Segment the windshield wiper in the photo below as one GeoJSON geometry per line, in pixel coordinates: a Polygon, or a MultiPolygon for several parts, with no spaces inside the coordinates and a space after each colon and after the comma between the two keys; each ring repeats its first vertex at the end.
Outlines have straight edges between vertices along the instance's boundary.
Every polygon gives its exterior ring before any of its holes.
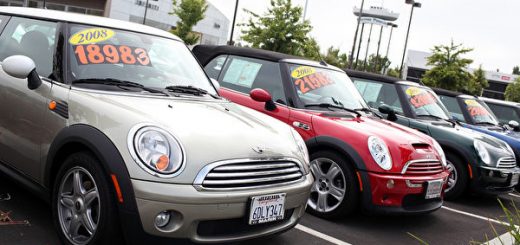
{"type": "Polygon", "coordinates": [[[477,122],[474,124],[479,125],[484,125],[499,126],[491,122],[477,122]]]}
{"type": "Polygon", "coordinates": [[[220,99],[220,97],[216,95],[210,93],[206,90],[192,86],[185,86],[179,85],[175,85],[173,86],[167,86],[165,89],[171,92],[177,93],[188,94],[199,96],[205,95],[209,95],[214,98],[216,99],[220,99]]]}
{"type": "Polygon", "coordinates": [[[123,89],[125,89],[121,87],[127,87],[138,88],[144,91],[150,92],[151,93],[162,94],[166,96],[170,96],[170,95],[160,90],[147,87],[139,83],[128,81],[110,78],[103,79],[101,78],[88,78],[86,79],[81,79],[75,80],[71,83],[74,84],[100,84],[112,86],[116,86],[123,89]]]}
{"type": "Polygon", "coordinates": [[[362,116],[360,112],[359,114],[359,111],[352,109],[347,108],[340,106],[335,105],[328,103],[321,103],[319,104],[306,104],[305,107],[315,107],[328,108],[328,109],[332,108],[344,110],[352,113],[356,114],[357,117],[361,117],[362,116]]]}
{"type": "Polygon", "coordinates": [[[449,119],[447,119],[434,115],[429,115],[431,114],[427,115],[423,114],[421,115],[417,115],[417,117],[427,117],[441,120],[445,121],[449,121],[449,119]]]}

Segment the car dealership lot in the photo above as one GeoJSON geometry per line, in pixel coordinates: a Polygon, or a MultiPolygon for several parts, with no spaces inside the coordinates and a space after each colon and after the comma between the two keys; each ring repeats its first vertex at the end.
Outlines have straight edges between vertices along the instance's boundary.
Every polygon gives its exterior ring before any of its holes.
{"type": "MultiPolygon", "coordinates": [[[[342,220],[330,221],[323,220],[306,214],[298,227],[277,237],[266,239],[259,239],[247,242],[248,245],[269,243],[270,244],[332,244],[336,243],[351,244],[420,244],[407,233],[411,233],[431,244],[468,244],[473,241],[486,241],[486,234],[491,238],[495,236],[491,226],[492,224],[500,235],[506,232],[505,227],[497,224],[498,220],[505,220],[503,213],[497,202],[494,198],[472,197],[466,197],[456,202],[446,202],[443,208],[431,214],[422,216],[374,216],[359,214],[342,220]],[[485,219],[490,218],[495,221],[489,221],[485,219]]],[[[0,225],[0,244],[15,244],[48,245],[59,244],[51,219],[48,205],[29,192],[5,177],[0,176],[0,210],[4,212],[12,211],[8,216],[14,221],[28,221],[30,225],[0,225]],[[11,200],[3,200],[8,192],[11,200]]],[[[502,195],[500,198],[505,204],[514,201],[516,205],[520,207],[520,196],[512,195],[502,195]]]]}

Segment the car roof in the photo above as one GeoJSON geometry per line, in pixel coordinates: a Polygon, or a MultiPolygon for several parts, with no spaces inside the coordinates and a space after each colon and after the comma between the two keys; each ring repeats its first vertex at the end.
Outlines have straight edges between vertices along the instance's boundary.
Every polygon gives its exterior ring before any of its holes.
{"type": "Polygon", "coordinates": [[[479,99],[480,99],[486,102],[486,103],[497,104],[508,106],[520,107],[520,103],[513,102],[509,101],[505,101],[501,100],[488,98],[484,97],[479,97],[479,99]]]}
{"type": "Polygon", "coordinates": [[[260,49],[245,47],[239,47],[228,45],[196,45],[192,51],[203,66],[207,65],[211,60],[220,55],[233,55],[243,57],[253,58],[265,60],[275,62],[281,62],[301,64],[305,65],[322,67],[339,71],[343,71],[335,66],[329,65],[325,66],[319,62],[313,61],[303,57],[296,56],[260,49]]]}
{"type": "Polygon", "coordinates": [[[7,15],[43,19],[67,22],[82,24],[99,26],[124,30],[160,36],[180,41],[180,39],[174,35],[168,32],[148,26],[130,22],[95,16],[58,11],[23,7],[0,7],[0,14],[7,15]]]}
{"type": "Polygon", "coordinates": [[[419,85],[420,86],[424,86],[423,84],[415,82],[403,80],[403,79],[393,77],[374,73],[367,72],[348,69],[343,70],[346,72],[348,76],[353,77],[364,79],[377,81],[392,84],[396,84],[411,85],[415,86],[419,85]]]}

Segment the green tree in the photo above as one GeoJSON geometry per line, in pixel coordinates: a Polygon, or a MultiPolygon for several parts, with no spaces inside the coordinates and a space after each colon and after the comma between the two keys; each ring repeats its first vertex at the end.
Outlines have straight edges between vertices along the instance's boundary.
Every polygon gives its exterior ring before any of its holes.
{"type": "Polygon", "coordinates": [[[260,15],[246,9],[243,9],[252,16],[247,23],[240,25],[246,27],[242,32],[242,40],[251,44],[252,47],[284,53],[292,55],[303,56],[315,56],[317,44],[313,39],[308,36],[312,28],[308,20],[302,21],[301,17],[303,9],[297,6],[293,6],[291,0],[271,0],[269,8],[266,13],[260,15]]]}
{"type": "Polygon", "coordinates": [[[488,81],[486,78],[486,74],[484,70],[483,71],[482,66],[479,66],[479,68],[473,72],[473,74],[469,80],[467,85],[466,90],[469,94],[476,96],[482,96],[483,90],[489,86],[488,81]]]}
{"type": "Polygon", "coordinates": [[[345,53],[340,53],[340,50],[332,46],[327,49],[327,51],[323,56],[323,60],[327,63],[337,67],[343,69],[347,68],[348,64],[348,55],[345,53]]]}
{"type": "Polygon", "coordinates": [[[443,45],[435,46],[432,50],[433,54],[427,58],[427,64],[434,67],[424,74],[422,82],[428,86],[437,87],[455,91],[461,91],[465,89],[467,82],[473,77],[466,69],[473,61],[473,60],[461,57],[464,55],[472,51],[473,49],[462,47],[462,44],[455,45],[453,41],[448,45],[443,45]]]}
{"type": "Polygon", "coordinates": [[[515,66],[513,69],[513,72],[511,72],[515,75],[520,75],[520,67],[519,66],[515,66]]]}
{"type": "Polygon", "coordinates": [[[180,2],[177,0],[173,0],[173,11],[169,14],[175,15],[180,19],[176,24],[176,28],[170,32],[176,35],[180,38],[188,45],[192,45],[196,44],[199,40],[199,36],[192,32],[192,28],[200,21],[205,18],[205,13],[208,7],[206,0],[180,0],[180,2]]]}
{"type": "Polygon", "coordinates": [[[363,69],[366,71],[371,72],[380,73],[385,69],[389,67],[391,63],[387,57],[384,57],[372,54],[373,55],[370,55],[368,60],[367,62],[367,66],[363,69]]]}
{"type": "Polygon", "coordinates": [[[387,75],[393,77],[400,78],[400,71],[399,67],[394,67],[396,68],[392,68],[388,69],[386,76],[387,75]]]}
{"type": "Polygon", "coordinates": [[[317,42],[314,38],[310,37],[307,42],[303,45],[303,53],[298,55],[306,57],[310,59],[321,61],[320,48],[320,47],[317,42]]]}
{"type": "Polygon", "coordinates": [[[508,85],[505,92],[505,97],[507,101],[519,102],[520,104],[520,78],[517,78],[514,82],[508,85]]]}

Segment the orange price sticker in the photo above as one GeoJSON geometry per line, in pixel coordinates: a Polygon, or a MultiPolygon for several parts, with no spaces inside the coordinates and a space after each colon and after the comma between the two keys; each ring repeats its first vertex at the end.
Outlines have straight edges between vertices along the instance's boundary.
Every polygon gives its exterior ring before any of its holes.
{"type": "Polygon", "coordinates": [[[325,74],[321,73],[316,73],[294,80],[294,84],[299,91],[304,94],[317,89],[327,86],[334,83],[335,82],[328,78],[325,74]]]}
{"type": "Polygon", "coordinates": [[[125,45],[97,44],[91,44],[87,45],[80,45],[74,46],[74,51],[78,65],[106,64],[121,64],[132,65],[151,66],[151,62],[148,53],[145,49],[141,48],[132,47],[125,45]]]}
{"type": "Polygon", "coordinates": [[[468,109],[469,114],[473,117],[482,116],[486,116],[490,114],[484,107],[480,106],[469,106],[468,109]]]}

